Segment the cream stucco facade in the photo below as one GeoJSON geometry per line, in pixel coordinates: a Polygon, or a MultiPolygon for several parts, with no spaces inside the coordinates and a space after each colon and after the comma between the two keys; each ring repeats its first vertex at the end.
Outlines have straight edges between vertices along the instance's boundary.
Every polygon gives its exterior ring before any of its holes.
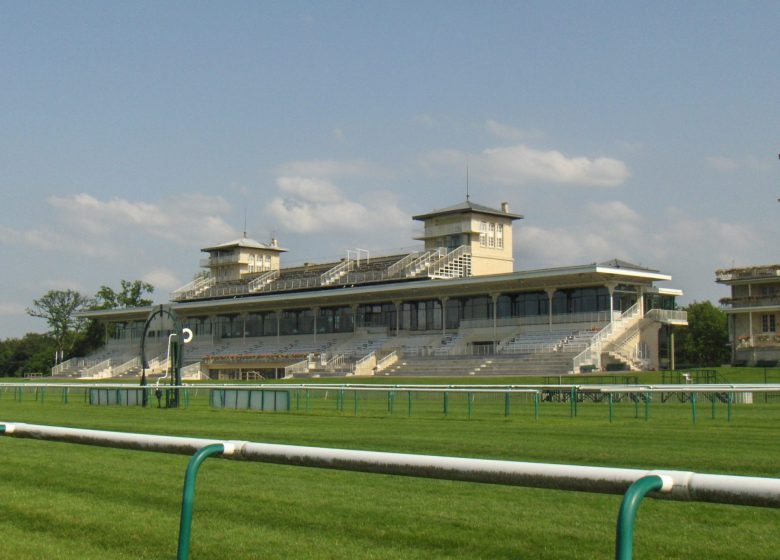
{"type": "Polygon", "coordinates": [[[721,270],[716,271],[716,281],[731,288],[731,296],[721,299],[722,307],[729,319],[729,334],[733,363],[741,364],[776,365],[780,359],[780,331],[777,326],[780,322],[780,265],[765,265],[721,270]]]}

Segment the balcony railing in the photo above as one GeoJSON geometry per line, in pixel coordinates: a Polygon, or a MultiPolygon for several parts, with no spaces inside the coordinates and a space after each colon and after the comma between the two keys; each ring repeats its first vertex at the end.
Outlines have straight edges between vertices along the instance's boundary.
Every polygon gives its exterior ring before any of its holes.
{"type": "Polygon", "coordinates": [[[655,308],[650,310],[646,313],[646,318],[656,321],[669,324],[683,325],[687,325],[687,312],[679,310],[667,310],[655,308]]]}
{"type": "Polygon", "coordinates": [[[755,333],[752,338],[748,335],[742,335],[737,338],[737,349],[741,349],[767,347],[775,347],[780,346],[780,333],[768,332],[770,333],[755,333]]]}
{"type": "Polygon", "coordinates": [[[743,280],[773,278],[780,277],[780,265],[771,265],[769,266],[759,266],[747,268],[733,269],[722,269],[716,271],[716,281],[721,282],[729,282],[743,280]]]}
{"type": "Polygon", "coordinates": [[[240,259],[241,255],[235,254],[233,255],[227,255],[223,256],[215,257],[214,256],[200,260],[200,266],[203,268],[208,268],[216,266],[223,265],[233,264],[241,262],[248,263],[248,259],[246,258],[242,260],[240,259]]]}
{"type": "Polygon", "coordinates": [[[769,296],[750,296],[742,297],[722,298],[720,301],[721,306],[725,308],[729,308],[764,307],[780,306],[780,294],[769,296]]]}

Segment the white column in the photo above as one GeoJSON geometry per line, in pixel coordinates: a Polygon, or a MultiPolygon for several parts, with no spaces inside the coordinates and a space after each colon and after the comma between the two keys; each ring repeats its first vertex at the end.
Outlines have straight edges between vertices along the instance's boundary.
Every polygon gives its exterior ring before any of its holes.
{"type": "Polygon", "coordinates": [[[546,291],[548,298],[548,322],[549,330],[552,330],[553,304],[553,299],[556,289],[554,288],[548,288],[544,291],[546,291]]]}
{"type": "Polygon", "coordinates": [[[605,285],[608,290],[609,294],[609,305],[610,303],[609,312],[609,321],[611,324],[614,320],[614,291],[616,287],[616,283],[609,283],[605,285]]]}

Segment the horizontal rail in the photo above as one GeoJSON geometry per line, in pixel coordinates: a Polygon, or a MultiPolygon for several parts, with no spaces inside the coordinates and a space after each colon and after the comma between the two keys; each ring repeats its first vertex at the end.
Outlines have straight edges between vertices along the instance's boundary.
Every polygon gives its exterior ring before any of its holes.
{"type": "Polygon", "coordinates": [[[668,477],[672,482],[671,492],[656,495],[674,500],[746,505],[776,508],[780,507],[780,479],[710,474],[669,470],[651,470],[536,463],[339,449],[237,441],[129,433],[6,422],[0,422],[0,433],[6,436],[148,451],[190,455],[208,445],[223,444],[224,452],[220,457],[277,464],[472,482],[600,493],[623,494],[636,480],[652,474],[668,477]]]}
{"type": "MultiPolygon", "coordinates": [[[[390,390],[403,391],[429,391],[473,392],[477,390],[500,393],[507,392],[531,392],[545,390],[588,392],[609,393],[670,392],[695,392],[706,393],[733,392],[780,392],[780,383],[770,384],[674,384],[640,385],[564,384],[522,384],[500,385],[484,384],[480,385],[408,384],[339,384],[307,383],[245,384],[241,383],[223,384],[199,383],[198,384],[164,385],[165,389],[196,389],[282,390],[297,389],[386,391],[390,390]]],[[[136,383],[101,383],[1,382],[0,388],[34,388],[121,389],[137,389],[143,388],[136,383]]]]}

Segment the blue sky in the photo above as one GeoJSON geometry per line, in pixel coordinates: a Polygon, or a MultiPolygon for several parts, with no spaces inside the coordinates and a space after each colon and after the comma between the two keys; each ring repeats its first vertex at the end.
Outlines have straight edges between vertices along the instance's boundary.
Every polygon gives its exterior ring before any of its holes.
{"type": "Polygon", "coordinates": [[[780,151],[780,2],[73,2],[0,2],[0,256],[0,339],[46,329],[44,320],[27,317],[23,309],[49,289],[73,288],[91,296],[103,284],[118,288],[121,278],[152,281],[159,301],[198,272],[199,248],[240,236],[246,214],[248,236],[267,242],[273,234],[286,249],[285,264],[339,258],[358,246],[379,254],[414,246],[412,215],[463,201],[467,161],[472,201],[496,207],[507,200],[511,211],[524,214],[514,237],[517,270],[588,263],[618,257],[669,273],[686,294],[681,303],[724,297],[726,289],[714,283],[715,268],[778,262],[780,151]]]}

